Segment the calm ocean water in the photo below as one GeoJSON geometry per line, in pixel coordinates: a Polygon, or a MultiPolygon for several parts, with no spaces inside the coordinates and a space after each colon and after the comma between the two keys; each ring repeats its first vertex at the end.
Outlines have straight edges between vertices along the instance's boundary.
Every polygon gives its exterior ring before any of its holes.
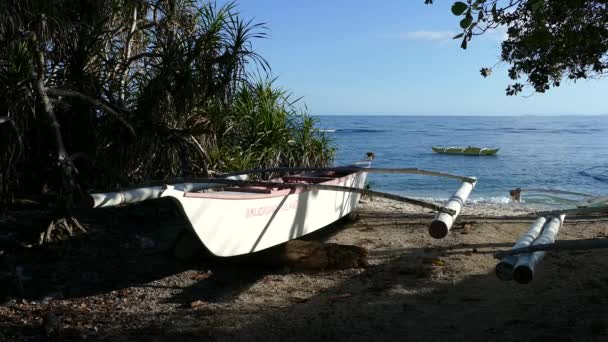
{"type": "MultiPolygon", "coordinates": [[[[320,128],[333,138],[338,148],[336,165],[344,165],[360,159],[366,151],[376,152],[375,167],[411,167],[478,177],[478,184],[471,197],[473,201],[507,202],[509,190],[515,188],[543,188],[575,191],[599,195],[608,194],[608,183],[579,174],[582,170],[599,165],[608,165],[608,116],[564,116],[556,117],[534,116],[501,117],[429,116],[318,116],[320,128]],[[470,146],[501,148],[497,156],[472,156],[442,155],[431,152],[431,146],[470,146]]],[[[447,199],[459,185],[457,181],[433,177],[412,175],[372,174],[369,181],[373,189],[422,198],[447,199]]]]}

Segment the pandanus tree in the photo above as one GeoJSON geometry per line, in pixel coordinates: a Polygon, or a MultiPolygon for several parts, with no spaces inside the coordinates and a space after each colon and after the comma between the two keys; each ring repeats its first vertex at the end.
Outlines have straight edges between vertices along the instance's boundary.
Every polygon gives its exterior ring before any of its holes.
{"type": "MultiPolygon", "coordinates": [[[[92,189],[109,189],[153,179],[163,179],[188,175],[207,175],[248,164],[255,165],[324,165],[333,159],[333,150],[329,141],[308,124],[314,120],[304,113],[300,113],[270,81],[252,82],[251,71],[268,71],[269,65],[252,48],[252,40],[267,37],[264,25],[241,19],[234,2],[222,6],[194,0],[52,0],[7,0],[0,3],[0,106],[0,195],[4,204],[20,194],[42,194],[53,201],[60,223],[74,222],[69,212],[82,192],[92,189]],[[308,152],[296,155],[289,141],[302,134],[310,140],[307,146],[321,151],[314,160],[308,152]],[[256,94],[247,105],[241,103],[247,92],[256,94]],[[250,145],[253,136],[264,139],[264,144],[250,145]],[[269,94],[258,91],[263,87],[269,94]]],[[[43,238],[50,239],[51,229],[43,238]]]]}

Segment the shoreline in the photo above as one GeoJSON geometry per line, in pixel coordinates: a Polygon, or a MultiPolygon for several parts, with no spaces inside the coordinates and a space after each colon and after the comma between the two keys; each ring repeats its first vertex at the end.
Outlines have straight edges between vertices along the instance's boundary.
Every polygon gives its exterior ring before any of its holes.
{"type": "MultiPolygon", "coordinates": [[[[467,216],[492,217],[517,216],[529,216],[539,211],[554,210],[559,207],[554,205],[531,203],[518,203],[514,202],[506,203],[499,203],[477,202],[467,200],[461,211],[460,215],[467,216]]],[[[359,209],[369,211],[390,209],[405,214],[427,214],[432,215],[434,211],[405,203],[382,198],[374,198],[364,197],[361,200],[359,209]]],[[[431,202],[442,206],[445,202],[434,200],[431,202]]]]}

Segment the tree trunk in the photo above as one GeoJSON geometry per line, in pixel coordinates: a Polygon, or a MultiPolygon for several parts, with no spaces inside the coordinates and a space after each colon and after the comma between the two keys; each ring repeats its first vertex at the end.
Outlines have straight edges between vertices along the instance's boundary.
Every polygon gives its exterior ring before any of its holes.
{"type": "Polygon", "coordinates": [[[73,207],[74,200],[73,196],[76,185],[74,178],[74,169],[66,150],[61,133],[60,126],[58,122],[52,105],[47,94],[44,82],[46,71],[44,53],[35,33],[32,36],[35,53],[36,80],[34,82],[34,91],[41,102],[43,107],[43,112],[48,122],[51,136],[56,149],[56,158],[57,164],[61,170],[61,187],[57,205],[65,209],[73,207]]]}

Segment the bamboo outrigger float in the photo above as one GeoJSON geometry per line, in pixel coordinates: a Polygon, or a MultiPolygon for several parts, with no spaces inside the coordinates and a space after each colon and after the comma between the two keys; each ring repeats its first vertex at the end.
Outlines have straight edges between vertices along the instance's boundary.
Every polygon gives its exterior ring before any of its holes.
{"type": "Polygon", "coordinates": [[[581,241],[561,241],[557,244],[555,240],[560,229],[564,222],[566,215],[598,213],[604,214],[608,213],[608,206],[603,206],[587,207],[539,212],[539,216],[532,224],[529,229],[515,244],[511,250],[504,251],[500,251],[494,254],[495,258],[501,260],[496,266],[496,274],[499,279],[507,281],[512,279],[520,283],[525,284],[530,282],[534,279],[535,269],[545,255],[545,251],[554,250],[584,250],[591,249],[608,248],[608,241],[599,241],[595,240],[581,241]]]}
{"type": "MultiPolygon", "coordinates": [[[[496,274],[499,279],[504,280],[509,280],[513,279],[519,283],[526,284],[532,281],[534,277],[534,271],[536,267],[542,260],[545,254],[545,251],[534,251],[530,253],[512,254],[504,256],[500,262],[496,265],[496,274]]],[[[566,215],[562,214],[554,216],[539,216],[533,223],[530,228],[517,242],[512,249],[519,249],[537,245],[550,244],[554,242],[559,230],[563,223],[566,215]]]]}
{"type": "Polygon", "coordinates": [[[391,169],[371,168],[373,156],[348,167],[320,168],[276,168],[247,170],[217,178],[183,179],[165,182],[173,185],[158,184],[119,192],[90,194],[87,206],[93,208],[112,206],[160,198],[167,198],[173,201],[188,220],[192,229],[209,252],[217,256],[226,257],[256,252],[300,237],[324,227],[345,216],[355,209],[362,194],[387,198],[431,209],[438,213],[429,230],[433,237],[440,238],[445,236],[453,224],[476,182],[475,178],[459,176],[417,169],[391,169]],[[450,178],[459,180],[464,183],[445,206],[406,197],[364,189],[368,173],[384,172],[418,174],[450,178]],[[265,181],[252,181],[247,178],[249,174],[270,172],[302,172],[265,181]]]}
{"type": "MultiPolygon", "coordinates": [[[[513,247],[513,249],[522,248],[530,245],[539,235],[546,221],[546,217],[538,217],[532,224],[527,232],[517,241],[513,247]]],[[[517,262],[517,256],[505,256],[496,266],[496,274],[499,279],[507,281],[513,279],[513,271],[517,262]]]]}

